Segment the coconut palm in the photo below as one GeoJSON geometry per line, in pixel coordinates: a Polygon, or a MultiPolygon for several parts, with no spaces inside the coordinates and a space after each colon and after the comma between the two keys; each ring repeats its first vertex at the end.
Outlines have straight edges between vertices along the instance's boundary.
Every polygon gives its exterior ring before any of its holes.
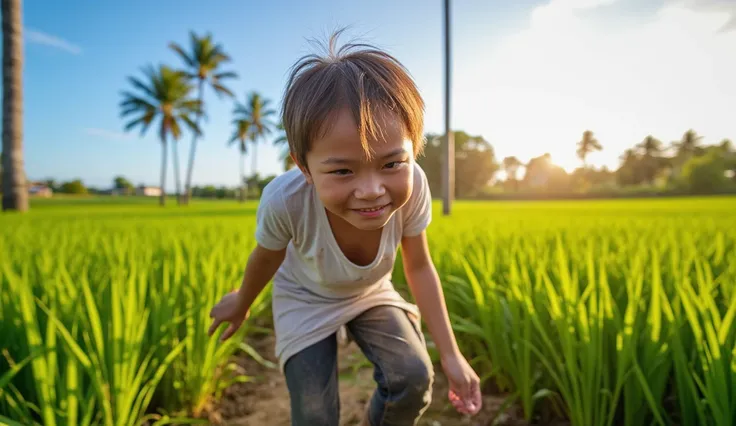
{"type": "Polygon", "coordinates": [[[246,186],[245,167],[245,156],[247,153],[247,140],[249,136],[251,123],[248,120],[240,118],[241,119],[236,118],[232,122],[235,128],[232,136],[227,145],[231,145],[238,141],[241,155],[240,160],[240,188],[241,186],[240,200],[242,203],[245,199],[245,195],[247,190],[246,186]]]}
{"type": "Polygon", "coordinates": [[[666,160],[664,160],[659,155],[663,150],[662,142],[649,134],[643,141],[636,145],[636,147],[642,154],[641,160],[641,165],[643,169],[646,182],[650,184],[653,184],[656,177],[660,170],[665,166],[666,160]]]}
{"type": "Polygon", "coordinates": [[[675,141],[671,143],[671,147],[675,150],[676,157],[680,159],[683,164],[685,162],[698,152],[700,143],[704,137],[698,135],[694,130],[691,129],[684,133],[682,139],[679,141],[675,141]]]}
{"type": "Polygon", "coordinates": [[[258,139],[270,134],[275,125],[271,120],[271,117],[276,114],[276,111],[270,108],[271,100],[262,98],[257,92],[250,92],[246,97],[245,104],[236,103],[234,113],[236,120],[245,120],[249,122],[249,138],[253,147],[252,158],[252,173],[256,174],[257,160],[257,145],[258,139]]]}
{"type": "Polygon", "coordinates": [[[654,157],[660,153],[663,149],[661,141],[657,139],[650,135],[648,135],[643,141],[636,145],[636,146],[644,156],[649,158],[654,157]]]}
{"type": "Polygon", "coordinates": [[[576,154],[583,162],[584,168],[587,168],[586,158],[589,154],[593,152],[602,150],[602,147],[598,140],[594,138],[592,131],[586,130],[583,134],[582,140],[578,142],[576,154]]]}
{"type": "MultiPolygon", "coordinates": [[[[190,32],[190,50],[188,54],[178,43],[170,43],[169,47],[179,55],[186,67],[184,71],[188,77],[196,81],[198,90],[197,95],[199,101],[202,105],[205,84],[213,90],[220,99],[223,95],[234,98],[233,93],[223,84],[223,80],[237,78],[237,74],[232,71],[219,71],[223,64],[231,61],[230,56],[225,53],[221,45],[213,42],[211,34],[207,34],[201,37],[197,36],[194,32],[190,32]]],[[[185,183],[185,201],[188,202],[191,197],[191,188],[193,171],[197,140],[197,133],[192,139],[185,183]]],[[[201,112],[196,114],[195,122],[198,127],[204,110],[204,106],[201,112]]]]}
{"type": "Polygon", "coordinates": [[[24,211],[28,210],[28,195],[24,171],[23,156],[23,87],[22,80],[23,60],[22,39],[23,35],[22,14],[22,0],[2,0],[3,64],[3,90],[2,113],[3,117],[2,146],[3,156],[2,161],[2,186],[0,190],[2,194],[2,210],[24,211]]]}
{"type": "Polygon", "coordinates": [[[131,84],[140,93],[123,92],[123,100],[120,104],[122,117],[133,115],[133,119],[126,124],[125,128],[126,132],[136,127],[141,127],[141,136],[145,134],[151,123],[156,119],[160,118],[160,125],[158,131],[162,149],[161,178],[161,188],[160,205],[165,205],[165,187],[167,160],[167,142],[171,137],[177,199],[179,199],[180,191],[177,144],[182,134],[182,123],[196,134],[200,133],[198,125],[193,121],[193,115],[201,113],[201,102],[191,97],[192,86],[185,73],[173,69],[165,65],[160,65],[157,69],[150,65],[142,71],[146,77],[144,81],[134,77],[127,78],[131,84]]]}

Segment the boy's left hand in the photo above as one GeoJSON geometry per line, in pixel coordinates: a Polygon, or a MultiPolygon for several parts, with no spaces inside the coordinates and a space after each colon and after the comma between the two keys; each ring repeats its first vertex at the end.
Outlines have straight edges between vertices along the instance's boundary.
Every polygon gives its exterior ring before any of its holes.
{"type": "Polygon", "coordinates": [[[482,403],[479,377],[461,354],[454,354],[441,360],[441,364],[449,383],[449,389],[448,396],[451,402],[457,411],[464,414],[475,415],[481,409],[482,403]]]}

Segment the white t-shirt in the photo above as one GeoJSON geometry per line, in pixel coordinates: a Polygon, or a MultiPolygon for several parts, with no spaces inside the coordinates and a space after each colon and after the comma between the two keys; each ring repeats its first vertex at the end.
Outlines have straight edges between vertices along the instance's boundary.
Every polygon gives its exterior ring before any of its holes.
{"type": "Polygon", "coordinates": [[[364,266],[356,265],[347,258],[337,244],[328,221],[325,209],[312,185],[308,183],[300,170],[295,168],[278,176],[264,188],[257,213],[256,241],[265,248],[275,250],[287,248],[285,259],[274,276],[272,302],[276,341],[276,353],[282,370],[289,357],[336,332],[340,327],[367,309],[379,305],[393,305],[420,316],[417,306],[404,300],[393,287],[391,276],[402,237],[419,235],[431,223],[431,197],[426,175],[417,163],[413,161],[413,189],[410,197],[403,207],[394,213],[382,230],[381,243],[376,257],[371,264],[364,266]]]}

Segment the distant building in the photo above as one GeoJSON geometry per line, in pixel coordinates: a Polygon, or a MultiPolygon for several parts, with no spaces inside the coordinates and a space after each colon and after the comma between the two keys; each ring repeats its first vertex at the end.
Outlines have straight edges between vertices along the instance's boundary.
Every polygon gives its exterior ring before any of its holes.
{"type": "Polygon", "coordinates": [[[140,186],[136,188],[136,195],[141,196],[150,196],[152,197],[161,196],[162,192],[161,188],[158,187],[140,186]]]}
{"type": "Polygon", "coordinates": [[[42,197],[47,198],[52,197],[53,193],[52,189],[46,185],[41,183],[32,183],[29,187],[29,195],[38,197],[42,197]]]}

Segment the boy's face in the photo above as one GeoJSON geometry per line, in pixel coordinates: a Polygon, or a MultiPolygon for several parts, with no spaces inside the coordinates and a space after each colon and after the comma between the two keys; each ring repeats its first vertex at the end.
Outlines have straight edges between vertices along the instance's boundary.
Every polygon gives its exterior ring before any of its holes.
{"type": "Polygon", "coordinates": [[[300,167],[310,183],[314,184],[321,201],[329,212],[361,230],[372,230],[379,229],[385,225],[393,213],[403,206],[411,195],[413,179],[413,147],[411,141],[405,138],[402,123],[398,118],[391,115],[381,114],[378,123],[380,130],[378,140],[368,139],[373,154],[370,160],[366,156],[361,145],[357,126],[349,110],[344,108],[335,115],[328,132],[312,143],[307,158],[308,172],[304,167],[300,167]]]}

